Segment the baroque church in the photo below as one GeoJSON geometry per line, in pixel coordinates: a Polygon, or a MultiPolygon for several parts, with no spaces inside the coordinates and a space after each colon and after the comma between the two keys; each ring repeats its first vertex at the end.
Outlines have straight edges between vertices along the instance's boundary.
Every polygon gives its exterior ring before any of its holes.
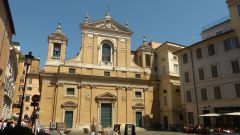
{"type": "Polygon", "coordinates": [[[154,97],[154,93],[157,89],[157,85],[155,73],[152,69],[153,61],[153,56],[152,48],[144,41],[136,56],[131,50],[131,35],[134,33],[128,28],[128,24],[122,25],[113,20],[109,12],[107,12],[104,18],[96,21],[90,21],[88,15],[80,26],[82,34],[82,44],[80,48],[80,53],[74,58],[67,60],[65,59],[66,49],[68,45],[68,38],[62,31],[60,23],[58,25],[57,30],[48,36],[48,43],[47,58],[43,70],[40,75],[40,82],[41,98],[39,119],[41,126],[48,127],[51,122],[65,123],[68,128],[78,129],[87,128],[93,123],[97,123],[104,128],[111,127],[115,124],[120,124],[123,126],[127,123],[133,124],[137,127],[148,128],[154,123],[157,123],[159,113],[157,103],[154,97]]]}

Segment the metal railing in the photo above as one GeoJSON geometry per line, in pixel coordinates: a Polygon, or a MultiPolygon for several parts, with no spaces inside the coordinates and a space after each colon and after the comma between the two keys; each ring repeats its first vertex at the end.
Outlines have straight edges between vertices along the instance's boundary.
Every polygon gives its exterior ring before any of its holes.
{"type": "Polygon", "coordinates": [[[202,28],[202,32],[203,32],[217,25],[226,21],[230,19],[230,16],[228,15],[226,16],[225,16],[207,25],[202,28]]]}

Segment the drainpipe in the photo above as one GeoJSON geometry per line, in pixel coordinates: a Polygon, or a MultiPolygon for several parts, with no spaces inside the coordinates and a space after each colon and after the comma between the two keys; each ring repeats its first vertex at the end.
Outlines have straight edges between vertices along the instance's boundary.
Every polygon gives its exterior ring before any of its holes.
{"type": "Polygon", "coordinates": [[[194,87],[195,97],[195,98],[197,113],[197,122],[199,125],[199,109],[198,102],[197,91],[196,84],[195,75],[194,64],[192,50],[190,47],[191,61],[192,64],[190,65],[192,66],[193,78],[194,87]]]}

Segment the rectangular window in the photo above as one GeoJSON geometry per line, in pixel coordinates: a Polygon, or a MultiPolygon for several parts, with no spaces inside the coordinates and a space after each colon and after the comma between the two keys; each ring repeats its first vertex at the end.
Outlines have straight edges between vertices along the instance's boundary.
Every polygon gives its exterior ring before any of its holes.
{"type": "Polygon", "coordinates": [[[174,64],[174,73],[180,74],[179,73],[179,68],[177,64],[174,64]]]}
{"type": "Polygon", "coordinates": [[[147,54],[145,55],[146,63],[146,67],[150,67],[150,63],[151,59],[150,61],[151,58],[149,54],[147,54]]]}
{"type": "Polygon", "coordinates": [[[189,112],[187,113],[188,115],[188,123],[189,125],[193,125],[194,123],[193,112],[189,112]]]}
{"type": "Polygon", "coordinates": [[[24,83],[24,79],[22,79],[24,78],[20,79],[20,83],[24,83]]]}
{"type": "Polygon", "coordinates": [[[29,84],[32,84],[32,78],[29,78],[28,81],[29,84]]]}
{"type": "Polygon", "coordinates": [[[167,106],[167,96],[162,97],[164,98],[164,105],[167,106]]]}
{"type": "Polygon", "coordinates": [[[135,74],[135,78],[138,79],[142,78],[141,77],[141,75],[139,74],[135,74]]]}
{"type": "Polygon", "coordinates": [[[23,86],[19,86],[19,91],[22,91],[24,87],[23,86]]]}
{"type": "Polygon", "coordinates": [[[104,71],[104,76],[110,77],[108,76],[110,76],[110,72],[108,71],[104,71]]]}
{"type": "Polygon", "coordinates": [[[197,48],[199,49],[196,49],[196,55],[197,59],[201,59],[202,57],[202,52],[201,48],[197,48]]]}
{"type": "Polygon", "coordinates": [[[202,88],[201,91],[201,95],[202,101],[207,101],[208,99],[207,93],[207,89],[206,88],[202,88]]]}
{"type": "Polygon", "coordinates": [[[135,91],[135,98],[142,98],[142,92],[140,91],[135,91]]]}
{"type": "Polygon", "coordinates": [[[233,61],[231,62],[232,68],[232,73],[235,74],[240,73],[240,69],[238,60],[233,61]]]}
{"type": "Polygon", "coordinates": [[[26,96],[25,98],[25,102],[30,102],[30,96],[26,96]]]}
{"type": "Polygon", "coordinates": [[[205,78],[204,72],[203,68],[202,68],[198,70],[199,74],[199,80],[204,80],[205,78]]]}
{"type": "Polygon", "coordinates": [[[69,68],[69,73],[72,74],[76,73],[76,69],[74,68],[69,68]]]}
{"type": "Polygon", "coordinates": [[[21,104],[22,100],[22,95],[19,95],[18,98],[18,103],[21,104]]]}
{"type": "Polygon", "coordinates": [[[183,64],[188,63],[188,58],[187,53],[186,53],[182,55],[183,64]]]}
{"type": "Polygon", "coordinates": [[[217,65],[212,65],[211,68],[212,78],[214,78],[218,77],[218,72],[217,65]]]}
{"type": "Polygon", "coordinates": [[[238,48],[240,47],[238,37],[235,37],[231,38],[224,40],[224,45],[225,51],[228,51],[233,49],[238,48]]]}
{"type": "Polygon", "coordinates": [[[186,83],[190,82],[189,77],[189,72],[185,72],[184,75],[185,81],[186,83]]]}
{"type": "Polygon", "coordinates": [[[240,17],[240,5],[238,5],[237,7],[238,9],[238,13],[240,17]]]}
{"type": "Polygon", "coordinates": [[[222,99],[221,91],[220,86],[216,86],[215,88],[214,86],[214,93],[215,99],[222,99]]]}
{"type": "Polygon", "coordinates": [[[143,56],[139,56],[139,62],[141,68],[143,66],[142,57],[143,56]]]}
{"type": "Polygon", "coordinates": [[[214,44],[211,44],[207,46],[208,50],[208,54],[209,56],[213,56],[215,53],[215,49],[214,44]]]}
{"type": "Polygon", "coordinates": [[[29,107],[26,107],[26,111],[30,110],[29,109],[29,107]]]}
{"type": "Polygon", "coordinates": [[[186,91],[186,98],[188,103],[192,102],[192,100],[191,91],[186,91]]]}
{"type": "Polygon", "coordinates": [[[239,99],[240,95],[240,83],[238,83],[236,84],[235,85],[236,97],[238,97],[239,99]]]}
{"type": "Polygon", "coordinates": [[[67,90],[66,95],[71,96],[73,96],[75,93],[75,89],[73,88],[67,88],[67,90]]]}
{"type": "Polygon", "coordinates": [[[32,87],[27,87],[27,90],[32,90],[32,87]]]}
{"type": "Polygon", "coordinates": [[[54,43],[53,53],[53,57],[59,58],[60,57],[61,49],[61,44],[59,43],[54,43]]]}

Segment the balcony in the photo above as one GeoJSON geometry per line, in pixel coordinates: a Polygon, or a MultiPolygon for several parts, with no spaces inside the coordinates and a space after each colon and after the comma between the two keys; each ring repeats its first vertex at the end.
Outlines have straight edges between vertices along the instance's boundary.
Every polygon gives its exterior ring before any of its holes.
{"type": "Polygon", "coordinates": [[[225,16],[207,25],[202,28],[202,32],[204,32],[210,29],[223,23],[229,20],[230,20],[230,16],[228,15],[226,16],[225,16]]]}

